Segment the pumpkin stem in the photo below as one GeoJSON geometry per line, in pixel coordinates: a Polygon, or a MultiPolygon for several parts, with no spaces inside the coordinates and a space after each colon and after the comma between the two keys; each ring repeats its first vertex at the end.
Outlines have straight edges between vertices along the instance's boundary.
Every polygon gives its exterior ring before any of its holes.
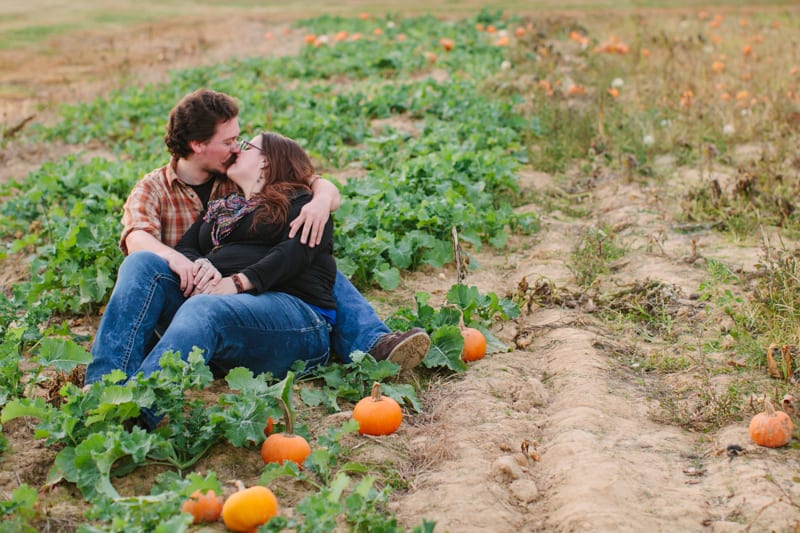
{"type": "Polygon", "coordinates": [[[293,434],[295,418],[295,414],[292,405],[292,389],[295,375],[293,372],[289,371],[283,382],[283,386],[280,395],[277,399],[282,410],[287,434],[293,434]]]}
{"type": "Polygon", "coordinates": [[[765,411],[765,412],[769,417],[773,417],[775,414],[775,410],[770,399],[767,396],[764,401],[765,411]]]}
{"type": "Polygon", "coordinates": [[[459,319],[458,324],[459,330],[464,330],[466,326],[464,322],[464,314],[461,308],[454,304],[446,304],[441,307],[446,307],[455,309],[459,314],[459,319]]]}
{"type": "Polygon", "coordinates": [[[381,387],[380,383],[376,381],[373,384],[371,392],[371,397],[372,401],[381,401],[382,397],[381,392],[381,387]]]}
{"type": "Polygon", "coordinates": [[[285,425],[285,434],[292,435],[294,430],[294,417],[285,401],[281,397],[278,400],[280,406],[283,413],[283,417],[285,425]]]}

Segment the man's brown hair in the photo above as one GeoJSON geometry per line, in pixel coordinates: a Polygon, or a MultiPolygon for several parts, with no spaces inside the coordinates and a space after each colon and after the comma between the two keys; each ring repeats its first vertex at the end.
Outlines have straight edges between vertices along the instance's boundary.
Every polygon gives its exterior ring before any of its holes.
{"type": "Polygon", "coordinates": [[[193,152],[189,144],[192,141],[206,142],[212,138],[219,124],[237,117],[240,111],[234,99],[228,95],[207,89],[199,89],[182,98],[175,107],[171,110],[164,140],[170,154],[177,158],[187,157],[193,152]]]}

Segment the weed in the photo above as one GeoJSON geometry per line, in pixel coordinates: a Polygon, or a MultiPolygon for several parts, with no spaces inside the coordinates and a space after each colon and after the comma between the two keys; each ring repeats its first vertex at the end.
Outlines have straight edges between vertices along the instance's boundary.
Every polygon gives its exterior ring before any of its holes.
{"type": "Polygon", "coordinates": [[[753,289],[752,306],[755,325],[755,330],[766,334],[770,342],[784,343],[798,343],[797,333],[800,322],[800,308],[797,303],[800,299],[800,263],[797,251],[771,248],[765,244],[762,248],[762,258],[757,266],[760,274],[753,289]]]}
{"type": "Polygon", "coordinates": [[[710,373],[706,373],[699,384],[694,384],[678,391],[673,388],[662,390],[659,402],[661,411],[655,415],[655,419],[677,425],[690,430],[706,432],[713,431],[731,422],[741,420],[741,413],[744,407],[742,392],[741,388],[746,384],[746,380],[731,384],[719,391],[712,379],[710,373]]]}
{"type": "Polygon", "coordinates": [[[627,249],[616,241],[616,234],[608,225],[600,228],[594,227],[589,227],[574,248],[571,254],[569,267],[575,277],[577,284],[582,287],[589,287],[598,276],[609,273],[609,262],[620,258],[626,253],[627,249]]]}

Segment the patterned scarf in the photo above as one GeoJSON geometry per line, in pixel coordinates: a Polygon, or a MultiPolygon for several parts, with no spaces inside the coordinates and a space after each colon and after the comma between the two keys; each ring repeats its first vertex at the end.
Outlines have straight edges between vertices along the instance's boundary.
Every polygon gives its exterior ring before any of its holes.
{"type": "Polygon", "coordinates": [[[211,201],[208,205],[208,208],[203,220],[212,225],[211,234],[212,242],[215,247],[219,246],[222,240],[235,229],[243,217],[252,212],[259,206],[258,202],[250,202],[241,194],[234,192],[223,198],[211,201]]]}

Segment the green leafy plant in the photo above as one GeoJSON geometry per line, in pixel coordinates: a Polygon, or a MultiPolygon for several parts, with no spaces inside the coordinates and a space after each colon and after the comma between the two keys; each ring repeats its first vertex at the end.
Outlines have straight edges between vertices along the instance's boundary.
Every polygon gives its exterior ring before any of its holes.
{"type": "MultiPolygon", "coordinates": [[[[319,386],[312,388],[302,388],[299,396],[308,407],[322,405],[330,412],[340,411],[339,399],[355,403],[366,395],[375,381],[385,382],[389,378],[396,376],[400,369],[399,365],[387,360],[377,362],[369,353],[355,352],[350,355],[353,361],[346,364],[331,364],[318,369],[311,375],[319,386]]],[[[406,405],[418,412],[422,410],[413,385],[398,383],[385,383],[384,394],[393,398],[401,405],[406,405]]]]}
{"type": "Polygon", "coordinates": [[[452,285],[446,296],[446,304],[437,310],[429,304],[430,293],[415,293],[416,310],[400,309],[387,322],[391,327],[403,330],[413,327],[422,327],[431,333],[431,348],[422,364],[429,368],[441,368],[456,372],[466,370],[466,365],[460,358],[464,343],[459,326],[463,320],[463,325],[479,329],[487,339],[487,353],[495,353],[508,350],[506,346],[492,334],[489,328],[497,320],[506,320],[519,316],[519,306],[508,298],[500,298],[494,293],[481,294],[477,287],[471,287],[461,284],[452,285]]]}
{"type": "Polygon", "coordinates": [[[0,500],[0,530],[7,531],[12,531],[22,533],[35,533],[37,530],[34,526],[40,517],[40,513],[37,507],[39,496],[35,488],[23,483],[12,491],[9,499],[5,500],[0,500]]]}
{"type": "Polygon", "coordinates": [[[609,263],[623,256],[627,249],[617,241],[617,237],[611,228],[607,227],[601,228],[592,227],[587,229],[571,253],[569,266],[573,273],[579,286],[584,287],[590,286],[598,276],[609,272],[609,263]]]}
{"type": "Polygon", "coordinates": [[[88,517],[102,525],[94,526],[84,525],[78,530],[87,533],[102,532],[115,533],[144,533],[156,531],[167,533],[187,531],[192,521],[191,515],[181,513],[180,509],[183,501],[196,490],[213,490],[217,493],[221,493],[221,485],[213,472],[203,476],[193,473],[183,478],[171,470],[159,475],[148,496],[130,496],[99,499],[88,512],[88,517]]]}

